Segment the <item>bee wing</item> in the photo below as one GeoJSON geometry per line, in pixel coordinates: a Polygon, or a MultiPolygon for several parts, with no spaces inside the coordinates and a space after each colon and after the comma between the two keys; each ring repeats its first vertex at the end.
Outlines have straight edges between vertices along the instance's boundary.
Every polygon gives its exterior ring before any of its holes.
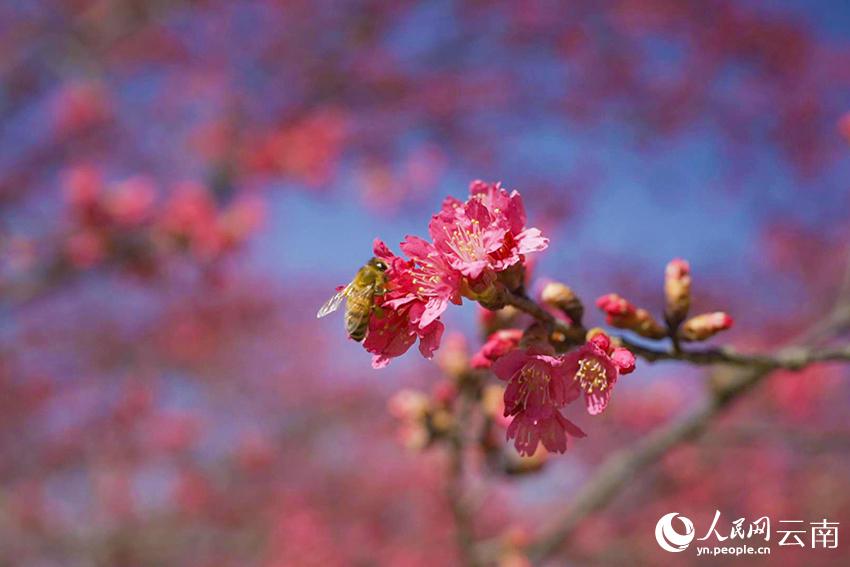
{"type": "Polygon", "coordinates": [[[317,318],[322,318],[337,310],[340,306],[345,298],[350,294],[353,288],[353,284],[350,283],[335,294],[321,307],[317,313],[317,318]]]}

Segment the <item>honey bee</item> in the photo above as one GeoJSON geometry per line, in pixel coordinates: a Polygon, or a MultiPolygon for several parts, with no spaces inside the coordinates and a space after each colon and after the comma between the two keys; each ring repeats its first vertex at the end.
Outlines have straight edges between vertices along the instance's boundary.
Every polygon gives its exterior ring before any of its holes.
{"type": "Polygon", "coordinates": [[[345,327],[349,337],[358,342],[363,340],[367,333],[369,320],[375,308],[374,299],[376,295],[382,295],[385,290],[387,264],[382,260],[374,257],[362,267],[358,271],[353,280],[334,295],[320,308],[317,314],[317,318],[321,318],[337,310],[344,299],[346,300],[345,317],[345,327]]]}

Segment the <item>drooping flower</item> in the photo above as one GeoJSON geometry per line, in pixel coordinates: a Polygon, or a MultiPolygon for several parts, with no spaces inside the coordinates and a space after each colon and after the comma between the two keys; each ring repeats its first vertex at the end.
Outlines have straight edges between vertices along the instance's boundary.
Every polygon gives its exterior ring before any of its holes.
{"type": "Polygon", "coordinates": [[[567,374],[561,360],[550,355],[537,353],[531,350],[517,349],[498,359],[491,367],[496,376],[508,383],[504,396],[504,416],[514,416],[507,432],[508,439],[514,439],[515,446],[520,453],[526,455],[532,455],[540,441],[550,452],[564,452],[567,447],[567,436],[583,437],[584,433],[560,414],[559,408],[574,400],[579,395],[577,390],[569,387],[567,374]]]}
{"type": "Polygon", "coordinates": [[[581,348],[566,355],[564,359],[564,366],[574,392],[583,392],[588,413],[594,415],[602,413],[608,405],[612,392],[620,374],[628,374],[635,369],[635,357],[628,349],[614,346],[609,337],[601,331],[594,334],[581,348]]]}
{"type": "Polygon", "coordinates": [[[551,452],[563,453],[567,450],[569,437],[581,438],[587,436],[580,428],[566,418],[556,409],[549,407],[534,418],[529,413],[518,413],[507,428],[507,439],[514,439],[514,444],[520,455],[532,456],[541,442],[546,449],[551,452]]]}
{"type": "Polygon", "coordinates": [[[492,185],[479,181],[475,181],[470,185],[470,198],[465,203],[450,197],[444,201],[441,211],[432,217],[429,230],[437,250],[444,255],[449,264],[468,278],[477,279],[484,270],[502,271],[522,261],[524,254],[545,249],[548,245],[548,239],[543,236],[538,228],[525,228],[526,216],[521,197],[516,190],[509,194],[498,184],[492,185]]]}

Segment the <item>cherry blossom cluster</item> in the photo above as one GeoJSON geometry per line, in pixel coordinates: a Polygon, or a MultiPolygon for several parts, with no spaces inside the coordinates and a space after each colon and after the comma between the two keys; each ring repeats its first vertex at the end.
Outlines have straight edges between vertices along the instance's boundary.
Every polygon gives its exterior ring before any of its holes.
{"type": "Polygon", "coordinates": [[[210,261],[239,246],[255,229],[262,217],[261,203],[252,199],[238,200],[222,210],[205,186],[189,182],[178,184],[164,201],[158,201],[157,188],[148,178],[134,177],[112,184],[106,184],[97,170],[80,166],[67,174],[64,186],[65,197],[69,208],[70,224],[63,249],[64,260],[74,268],[83,269],[110,262],[120,263],[139,273],[146,273],[156,268],[156,260],[170,253],[188,252],[199,261],[210,261]]]}
{"type": "MultiPolygon", "coordinates": [[[[543,286],[538,302],[525,295],[529,269],[526,254],[546,249],[548,242],[539,229],[526,227],[526,214],[521,196],[498,185],[474,180],[466,202],[448,197],[429,223],[430,240],[408,235],[400,247],[406,257],[397,256],[376,239],[373,252],[387,264],[385,286],[377,295],[364,346],[373,356],[373,367],[380,368],[409,349],[418,339],[420,352],[429,359],[438,348],[445,328],[440,318],[450,303],[460,304],[464,297],[480,304],[486,314],[480,322],[489,334],[480,349],[470,356],[463,341],[451,340],[437,362],[453,381],[440,385],[438,396],[404,391],[393,400],[390,411],[401,420],[406,445],[421,448],[452,434],[454,408],[458,392],[471,393],[493,426],[502,426],[521,457],[536,456],[540,445],[549,453],[565,453],[570,439],[585,437],[585,433],[563,414],[568,405],[582,398],[587,412],[595,417],[606,410],[619,377],[635,371],[635,355],[617,338],[598,328],[587,330],[582,323],[585,308],[570,287],[552,280],[543,286]],[[505,385],[498,389],[498,410],[494,413],[493,386],[486,386],[479,377],[490,372],[505,385]]],[[[663,325],[648,311],[611,292],[595,302],[606,315],[608,325],[654,340],[671,339],[674,349],[680,349],[680,341],[702,341],[733,325],[730,317],[723,312],[705,313],[688,318],[691,302],[691,279],[689,263],[676,258],[666,266],[664,284],[666,305],[663,325]]]]}
{"type": "Polygon", "coordinates": [[[563,407],[583,396],[588,413],[596,415],[604,411],[620,374],[628,374],[635,369],[635,358],[629,350],[615,346],[610,337],[600,330],[590,332],[588,341],[578,349],[565,355],[556,356],[554,349],[548,342],[536,341],[525,348],[518,348],[497,359],[491,369],[499,379],[507,382],[504,398],[504,415],[513,417],[507,430],[507,439],[512,439],[520,454],[530,456],[534,454],[540,442],[550,452],[566,452],[568,437],[585,437],[585,433],[560,413],[563,407]]]}
{"type": "Polygon", "coordinates": [[[373,356],[373,366],[379,368],[387,365],[391,358],[403,355],[419,338],[419,349],[423,356],[430,358],[439,346],[444,327],[440,317],[450,303],[461,304],[463,296],[492,308],[503,307],[502,291],[516,289],[522,285],[525,254],[544,250],[549,244],[539,229],[526,227],[526,214],[521,196],[515,191],[508,193],[501,185],[475,181],[470,186],[470,195],[465,202],[451,197],[446,198],[440,211],[432,217],[429,226],[430,240],[408,235],[399,247],[408,258],[396,257],[383,242],[376,240],[373,253],[388,265],[386,292],[376,297],[376,312],[371,318],[364,346],[373,356]]]}

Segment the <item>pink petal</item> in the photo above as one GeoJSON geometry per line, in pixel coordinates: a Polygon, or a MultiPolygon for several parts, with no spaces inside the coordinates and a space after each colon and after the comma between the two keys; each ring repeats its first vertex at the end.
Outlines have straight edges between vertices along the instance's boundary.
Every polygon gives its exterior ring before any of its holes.
{"type": "Polygon", "coordinates": [[[601,392],[595,391],[585,396],[586,406],[587,410],[590,415],[600,415],[606,408],[611,396],[611,388],[607,388],[601,392]]]}
{"type": "Polygon", "coordinates": [[[531,252],[542,251],[548,247],[549,239],[543,236],[540,230],[536,228],[529,228],[519,233],[516,237],[518,247],[517,249],[519,254],[525,254],[531,252]]]}
{"type": "Polygon", "coordinates": [[[501,357],[494,362],[491,368],[498,378],[505,381],[511,380],[512,377],[520,371],[527,361],[528,355],[522,350],[516,349],[501,357]]]}
{"type": "Polygon", "coordinates": [[[433,357],[434,351],[438,349],[444,329],[444,325],[439,321],[435,321],[428,327],[430,328],[424,330],[425,334],[420,336],[419,350],[422,356],[429,359],[433,357]]]}

